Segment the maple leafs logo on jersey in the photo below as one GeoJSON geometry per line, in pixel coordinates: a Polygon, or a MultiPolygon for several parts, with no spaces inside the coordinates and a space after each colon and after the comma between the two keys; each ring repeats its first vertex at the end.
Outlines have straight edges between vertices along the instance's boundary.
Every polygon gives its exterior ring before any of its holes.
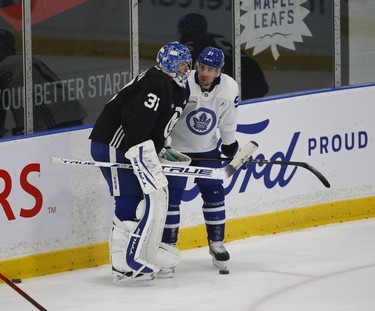
{"type": "Polygon", "coordinates": [[[195,117],[193,118],[194,124],[193,126],[196,130],[201,131],[206,131],[208,126],[211,121],[212,120],[207,117],[206,113],[202,113],[199,119],[195,117]]]}
{"type": "Polygon", "coordinates": [[[191,111],[186,117],[186,123],[188,127],[191,132],[197,135],[205,135],[215,128],[217,122],[217,118],[215,113],[213,110],[206,108],[201,107],[196,110],[191,111]]]}
{"type": "Polygon", "coordinates": [[[278,45],[291,50],[295,50],[295,42],[303,42],[302,36],[313,36],[304,21],[304,18],[311,12],[302,6],[308,0],[279,0],[275,1],[267,0],[255,0],[241,3],[241,10],[244,12],[240,19],[242,28],[241,35],[241,42],[245,44],[245,48],[254,48],[253,55],[260,53],[269,47],[275,60],[279,58],[280,54],[278,50],[278,45]]]}

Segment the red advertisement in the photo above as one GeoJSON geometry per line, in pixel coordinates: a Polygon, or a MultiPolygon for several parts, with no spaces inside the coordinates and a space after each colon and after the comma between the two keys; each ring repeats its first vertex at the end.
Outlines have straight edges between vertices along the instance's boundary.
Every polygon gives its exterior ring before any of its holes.
{"type": "MultiPolygon", "coordinates": [[[[88,0],[63,0],[65,1],[57,0],[31,0],[31,24],[34,25],[43,21],[51,17],[61,13],[79,5],[87,1],[88,0]]],[[[8,1],[0,8],[0,14],[16,31],[21,31],[22,27],[22,5],[21,1],[17,1],[17,3],[13,3],[16,1],[8,1]]]]}

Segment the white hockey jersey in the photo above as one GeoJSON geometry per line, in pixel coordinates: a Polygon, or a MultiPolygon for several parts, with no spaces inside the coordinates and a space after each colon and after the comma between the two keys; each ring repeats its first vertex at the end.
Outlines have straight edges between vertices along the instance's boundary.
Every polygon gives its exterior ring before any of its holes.
{"type": "Polygon", "coordinates": [[[194,69],[189,76],[188,81],[191,94],[188,102],[181,116],[175,126],[171,134],[171,146],[179,151],[187,153],[198,153],[211,151],[217,148],[218,138],[218,131],[220,135],[223,144],[231,144],[236,140],[237,114],[237,109],[239,98],[239,90],[238,85],[234,79],[227,75],[222,73],[219,78],[215,80],[216,84],[210,92],[202,91],[196,77],[196,72],[194,69]]]}

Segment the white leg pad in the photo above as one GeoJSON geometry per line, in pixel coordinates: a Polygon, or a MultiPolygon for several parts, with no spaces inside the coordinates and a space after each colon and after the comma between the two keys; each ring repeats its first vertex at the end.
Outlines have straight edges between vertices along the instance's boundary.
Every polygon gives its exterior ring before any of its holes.
{"type": "Polygon", "coordinates": [[[128,241],[125,247],[124,256],[126,263],[123,268],[129,267],[137,273],[149,273],[159,271],[161,264],[170,266],[179,261],[179,253],[166,247],[160,247],[163,232],[167,214],[168,206],[168,181],[164,174],[155,149],[153,142],[148,140],[129,149],[125,156],[132,162],[134,173],[137,177],[144,194],[144,200],[139,203],[136,214],[139,221],[128,237],[128,241]]]}
{"type": "Polygon", "coordinates": [[[133,270],[127,265],[125,254],[125,251],[127,248],[129,242],[130,236],[134,230],[137,226],[137,222],[127,221],[121,221],[114,215],[113,226],[110,235],[109,241],[110,255],[110,260],[112,267],[119,271],[124,272],[129,272],[133,270]]]}
{"type": "MultiPolygon", "coordinates": [[[[159,271],[161,259],[167,257],[165,250],[167,246],[160,250],[161,240],[167,213],[168,195],[168,188],[166,187],[146,195],[144,200],[139,203],[136,214],[141,219],[138,221],[121,221],[114,217],[114,223],[110,237],[110,252],[111,264],[117,271],[124,272],[132,272],[136,275],[140,273],[150,273],[159,271]]],[[[167,261],[168,264],[173,264],[177,260],[174,252],[170,252],[174,258],[172,261],[167,261]]]]}
{"type": "Polygon", "coordinates": [[[168,188],[166,187],[146,195],[146,214],[148,210],[148,220],[144,230],[144,233],[140,239],[135,257],[137,261],[141,262],[146,265],[154,267],[154,271],[160,269],[159,262],[156,258],[158,257],[159,249],[166,219],[168,206],[168,188]]]}
{"type": "Polygon", "coordinates": [[[161,269],[170,268],[174,268],[179,263],[180,257],[180,251],[175,247],[174,246],[163,243],[162,242],[159,246],[158,252],[156,257],[152,259],[152,262],[156,265],[161,269]]]}
{"type": "Polygon", "coordinates": [[[167,214],[168,206],[168,188],[166,187],[150,194],[148,195],[150,207],[149,218],[151,218],[151,214],[153,211],[153,220],[148,228],[148,232],[142,237],[143,241],[139,243],[139,246],[135,257],[137,261],[141,262],[148,266],[153,266],[155,271],[161,269],[159,268],[173,267],[178,264],[180,257],[180,253],[177,248],[161,242],[163,232],[167,214]]]}

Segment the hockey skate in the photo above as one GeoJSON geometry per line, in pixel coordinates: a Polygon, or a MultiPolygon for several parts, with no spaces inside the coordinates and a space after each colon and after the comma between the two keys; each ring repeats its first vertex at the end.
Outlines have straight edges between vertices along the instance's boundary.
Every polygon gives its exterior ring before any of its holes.
{"type": "Polygon", "coordinates": [[[121,272],[113,268],[112,269],[113,284],[117,286],[125,287],[146,286],[152,286],[153,284],[154,275],[153,273],[145,274],[140,273],[134,277],[132,272],[121,272]]]}
{"type": "Polygon", "coordinates": [[[227,269],[227,262],[229,261],[230,257],[230,256],[224,245],[225,244],[221,241],[209,241],[209,252],[212,257],[212,261],[214,266],[221,270],[223,269],[227,269]]]}

